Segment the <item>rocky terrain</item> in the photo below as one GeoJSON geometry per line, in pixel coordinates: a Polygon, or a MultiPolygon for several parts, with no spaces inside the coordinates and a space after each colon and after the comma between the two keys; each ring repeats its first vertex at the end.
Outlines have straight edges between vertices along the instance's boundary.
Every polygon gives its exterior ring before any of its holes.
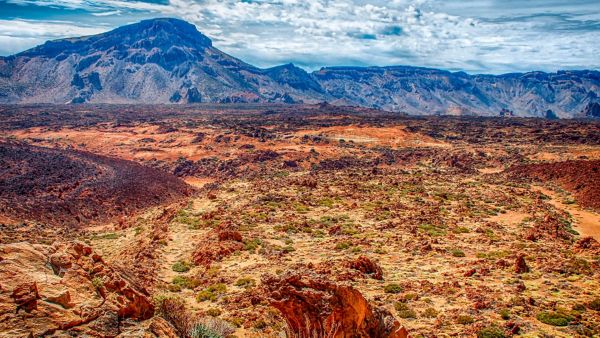
{"type": "Polygon", "coordinates": [[[373,110],[326,105],[199,104],[174,106],[64,105],[0,106],[0,195],[0,335],[8,337],[38,336],[157,337],[421,337],[444,336],[482,337],[594,337],[600,333],[600,217],[597,194],[600,123],[596,121],[466,117],[412,117],[373,110]]]}
{"type": "Polygon", "coordinates": [[[10,218],[44,222],[49,224],[77,226],[97,222],[106,222],[117,217],[130,215],[150,207],[181,199],[191,194],[192,189],[176,177],[125,160],[112,158],[77,150],[40,147],[13,142],[0,142],[0,213],[10,218]]]}
{"type": "Polygon", "coordinates": [[[222,52],[213,46],[210,39],[196,30],[195,26],[180,20],[164,18],[143,21],[94,36],[49,41],[42,45],[9,57],[0,57],[0,103],[162,103],[263,103],[268,102],[301,103],[328,102],[339,105],[353,105],[419,115],[445,115],[530,116],[550,118],[592,118],[600,116],[600,73],[596,71],[562,71],[555,73],[532,72],[523,74],[487,75],[470,75],[465,73],[406,66],[380,67],[327,67],[311,73],[290,64],[264,69],[257,68],[222,52]]]}

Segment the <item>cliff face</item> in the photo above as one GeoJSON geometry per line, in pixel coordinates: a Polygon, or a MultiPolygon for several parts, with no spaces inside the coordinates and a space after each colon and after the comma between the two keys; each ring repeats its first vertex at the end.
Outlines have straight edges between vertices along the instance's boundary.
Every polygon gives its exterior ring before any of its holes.
{"type": "Polygon", "coordinates": [[[417,114],[485,115],[498,116],[503,111],[518,116],[556,116],[562,118],[593,116],[594,108],[600,101],[600,71],[563,71],[556,73],[533,72],[524,74],[488,75],[472,75],[433,69],[400,66],[388,67],[332,67],[309,73],[291,64],[265,69],[255,67],[224,53],[212,46],[211,40],[196,30],[195,26],[177,19],[154,19],[118,28],[100,35],[51,41],[22,53],[0,59],[0,103],[144,103],[259,102],[312,103],[326,101],[417,114]]]}

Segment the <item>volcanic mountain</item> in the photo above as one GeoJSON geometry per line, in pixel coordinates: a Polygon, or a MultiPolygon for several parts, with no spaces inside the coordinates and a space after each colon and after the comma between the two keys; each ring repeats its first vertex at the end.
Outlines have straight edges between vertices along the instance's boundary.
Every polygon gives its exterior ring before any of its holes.
{"type": "Polygon", "coordinates": [[[329,67],[310,73],[291,64],[265,69],[254,67],[215,48],[210,39],[198,31],[194,25],[178,19],[159,18],[121,27],[99,35],[50,41],[42,45],[12,56],[0,58],[0,103],[139,103],[258,102],[313,103],[326,101],[336,104],[355,105],[413,114],[499,115],[532,116],[554,118],[595,117],[600,100],[600,71],[560,71],[556,73],[531,72],[500,75],[470,75],[465,73],[405,66],[381,67],[329,67]]]}

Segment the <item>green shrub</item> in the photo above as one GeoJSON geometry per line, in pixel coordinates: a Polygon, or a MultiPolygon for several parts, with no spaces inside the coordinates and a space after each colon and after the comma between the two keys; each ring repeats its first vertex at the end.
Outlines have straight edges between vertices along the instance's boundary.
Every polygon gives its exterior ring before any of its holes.
{"type": "Polygon", "coordinates": [[[461,234],[468,233],[471,231],[468,228],[464,227],[455,227],[457,228],[453,228],[452,231],[457,234],[461,234]]]}
{"type": "Polygon", "coordinates": [[[197,324],[190,330],[190,334],[189,334],[191,338],[221,338],[223,337],[201,324],[197,324]]]}
{"type": "Polygon", "coordinates": [[[261,320],[257,320],[253,325],[254,328],[260,330],[261,330],[267,327],[268,325],[264,320],[260,319],[261,320]]]}
{"type": "Polygon", "coordinates": [[[254,287],[256,283],[254,279],[250,278],[240,278],[235,282],[235,286],[246,288],[254,287]]]}
{"type": "Polygon", "coordinates": [[[196,279],[188,277],[189,276],[177,276],[173,278],[172,283],[172,284],[177,286],[181,288],[193,289],[199,285],[199,283],[196,279]]]}
{"type": "Polygon", "coordinates": [[[227,321],[234,325],[236,327],[242,327],[242,326],[244,323],[245,322],[243,318],[237,317],[229,317],[231,318],[227,318],[227,321]]]}
{"type": "Polygon", "coordinates": [[[510,319],[510,311],[507,309],[503,309],[499,311],[499,314],[502,319],[506,320],[510,319]]]}
{"type": "Polygon", "coordinates": [[[553,312],[545,311],[540,313],[535,317],[541,322],[549,325],[556,326],[567,326],[572,322],[574,318],[567,314],[559,312],[553,312]]]}
{"type": "Polygon", "coordinates": [[[474,323],[474,318],[468,315],[459,315],[456,320],[458,324],[467,325],[474,323]]]}
{"type": "Polygon", "coordinates": [[[221,315],[223,313],[217,308],[211,308],[207,310],[206,309],[206,314],[209,316],[213,317],[217,317],[221,315]]]}
{"type": "Polygon", "coordinates": [[[92,285],[97,289],[101,289],[104,285],[102,279],[98,277],[94,277],[92,280],[92,285]]]}
{"type": "Polygon", "coordinates": [[[444,227],[441,227],[428,224],[422,224],[418,226],[418,227],[420,231],[424,232],[433,237],[437,237],[444,236],[446,235],[446,231],[444,227]]]}
{"type": "Polygon", "coordinates": [[[196,296],[196,300],[199,302],[208,301],[208,300],[212,301],[216,301],[217,297],[217,295],[210,291],[206,290],[201,290],[196,296]]]}
{"type": "Polygon", "coordinates": [[[393,283],[392,283],[385,286],[384,287],[384,292],[387,293],[396,294],[402,292],[402,288],[400,285],[393,283]]]}
{"type": "Polygon", "coordinates": [[[259,239],[247,239],[243,241],[244,243],[244,250],[250,251],[254,252],[261,244],[261,240],[259,239]]]}
{"type": "Polygon", "coordinates": [[[416,318],[416,312],[406,304],[401,302],[396,302],[394,306],[396,310],[399,317],[404,319],[411,318],[416,318]]]}
{"type": "Polygon", "coordinates": [[[201,291],[197,294],[196,299],[199,302],[210,300],[211,301],[216,301],[218,297],[219,296],[227,292],[227,290],[226,285],[222,283],[218,283],[210,286],[205,289],[201,291]]]}
{"type": "Polygon", "coordinates": [[[281,250],[283,253],[287,253],[294,252],[295,250],[294,246],[288,245],[283,247],[282,246],[281,250]]]}
{"type": "Polygon", "coordinates": [[[451,252],[452,256],[457,257],[465,257],[465,253],[463,251],[456,249],[452,249],[451,252]]]}
{"type": "Polygon", "coordinates": [[[351,244],[347,242],[339,242],[341,243],[337,243],[335,247],[336,250],[345,250],[349,248],[350,248],[351,244]]]}
{"type": "Polygon", "coordinates": [[[179,261],[175,263],[174,263],[172,267],[172,269],[173,271],[182,273],[187,272],[191,269],[191,264],[185,261],[179,261]]]}
{"type": "Polygon", "coordinates": [[[505,338],[506,336],[503,330],[497,326],[496,325],[492,325],[485,328],[484,328],[477,333],[477,337],[480,338],[505,338]]]}
{"type": "Polygon", "coordinates": [[[435,318],[438,316],[438,312],[436,309],[432,308],[428,308],[423,312],[422,316],[426,318],[435,318]]]}

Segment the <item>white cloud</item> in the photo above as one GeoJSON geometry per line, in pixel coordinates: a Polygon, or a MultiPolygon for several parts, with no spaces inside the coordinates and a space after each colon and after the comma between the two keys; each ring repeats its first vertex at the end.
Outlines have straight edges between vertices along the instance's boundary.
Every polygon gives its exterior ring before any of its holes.
{"type": "MultiPolygon", "coordinates": [[[[600,21],[600,9],[590,0],[572,0],[569,5],[557,0],[533,0],[527,3],[515,0],[495,1],[482,0],[469,2],[468,6],[462,2],[431,0],[355,0],[314,0],[310,1],[288,0],[254,1],[214,0],[170,0],[168,4],[139,1],[103,0],[23,0],[30,3],[85,9],[94,15],[109,19],[116,15],[123,18],[134,13],[144,13],[148,16],[177,16],[196,24],[198,29],[213,39],[216,46],[233,55],[260,66],[272,66],[279,63],[292,61],[310,68],[331,65],[383,65],[404,64],[437,67],[475,72],[504,72],[537,69],[548,70],[577,67],[600,68],[600,21]]],[[[38,37],[81,35],[104,28],[62,23],[61,27],[44,22],[37,32],[32,28],[35,23],[28,20],[23,34],[13,33],[9,36],[38,37]]],[[[0,22],[0,35],[8,35],[1,30],[10,23],[0,22]]]]}
{"type": "Polygon", "coordinates": [[[11,20],[0,20],[0,36],[18,38],[34,38],[38,39],[51,38],[58,38],[72,36],[97,34],[107,30],[107,27],[98,27],[80,26],[70,22],[52,21],[11,20]]]}

